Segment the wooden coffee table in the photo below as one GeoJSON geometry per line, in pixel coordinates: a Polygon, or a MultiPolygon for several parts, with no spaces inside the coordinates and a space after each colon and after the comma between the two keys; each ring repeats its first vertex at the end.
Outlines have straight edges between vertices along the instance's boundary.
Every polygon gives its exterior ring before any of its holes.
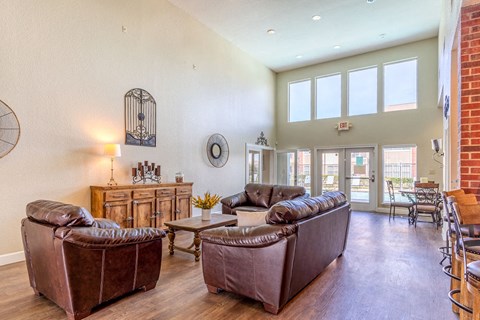
{"type": "Polygon", "coordinates": [[[169,247],[168,245],[170,255],[173,255],[175,249],[193,254],[195,257],[195,261],[199,261],[201,252],[200,249],[201,240],[199,234],[201,231],[227,225],[235,225],[237,222],[237,215],[221,214],[211,214],[211,220],[202,220],[200,216],[172,221],[166,222],[164,223],[168,228],[169,247]],[[192,244],[187,248],[175,246],[174,244],[175,236],[175,231],[181,230],[193,232],[194,236],[192,244]]]}

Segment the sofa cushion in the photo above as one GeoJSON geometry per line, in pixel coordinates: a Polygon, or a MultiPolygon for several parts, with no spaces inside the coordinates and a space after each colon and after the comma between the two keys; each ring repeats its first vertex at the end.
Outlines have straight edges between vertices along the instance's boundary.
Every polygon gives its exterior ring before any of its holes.
{"type": "Polygon", "coordinates": [[[264,247],[277,242],[284,238],[289,236],[297,232],[297,225],[289,225],[277,226],[265,224],[258,226],[240,228],[234,227],[222,227],[205,230],[200,233],[200,237],[202,240],[217,244],[236,247],[264,247]]]}
{"type": "MultiPolygon", "coordinates": [[[[301,199],[287,200],[281,201],[271,207],[266,217],[267,224],[289,224],[294,222],[322,212],[327,211],[337,206],[335,203],[335,199],[331,197],[322,195],[322,196],[301,199]]],[[[341,199],[337,199],[337,203],[341,203],[341,199]]]]}
{"type": "Polygon", "coordinates": [[[339,191],[332,191],[330,192],[326,192],[322,195],[325,197],[327,197],[333,199],[335,206],[336,207],[345,204],[347,201],[346,196],[343,192],[339,191]]]}
{"type": "Polygon", "coordinates": [[[258,207],[262,207],[269,208],[270,199],[272,191],[273,186],[264,184],[252,184],[254,183],[245,185],[245,193],[246,193],[250,203],[258,207]]]}
{"type": "Polygon", "coordinates": [[[328,197],[320,196],[316,196],[318,197],[313,197],[302,200],[307,204],[313,208],[313,212],[316,213],[326,211],[335,207],[335,202],[332,198],[328,197]]]}
{"type": "Polygon", "coordinates": [[[267,224],[288,224],[293,222],[307,217],[311,215],[315,212],[315,207],[311,201],[305,202],[303,198],[302,200],[287,200],[281,201],[271,207],[266,217],[267,224]]]}
{"type": "Polygon", "coordinates": [[[266,224],[266,222],[265,218],[268,211],[258,211],[254,212],[250,211],[242,211],[238,210],[236,211],[237,219],[237,226],[256,226],[264,224],[266,224]]]}
{"type": "Polygon", "coordinates": [[[300,186],[292,186],[274,185],[272,189],[271,197],[269,205],[272,206],[280,201],[285,200],[291,200],[297,197],[305,195],[306,191],[304,187],[300,186]]]}
{"type": "Polygon", "coordinates": [[[26,212],[27,216],[31,219],[41,223],[45,223],[57,226],[92,226],[94,219],[89,211],[81,207],[54,201],[46,200],[37,200],[28,204],[27,203],[26,212]]]}
{"type": "Polygon", "coordinates": [[[95,220],[93,224],[92,223],[92,227],[107,229],[108,228],[120,228],[120,226],[114,221],[109,219],[103,218],[95,218],[95,220]]]}

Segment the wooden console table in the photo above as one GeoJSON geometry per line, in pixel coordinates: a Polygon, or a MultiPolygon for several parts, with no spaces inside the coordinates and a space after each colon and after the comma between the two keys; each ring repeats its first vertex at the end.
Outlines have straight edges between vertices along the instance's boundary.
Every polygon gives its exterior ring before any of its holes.
{"type": "Polygon", "coordinates": [[[166,228],[164,223],[169,221],[192,217],[192,187],[193,183],[162,183],[160,184],[143,184],[111,186],[91,186],[91,211],[93,216],[99,218],[107,218],[115,221],[123,228],[146,227],[166,228]]]}

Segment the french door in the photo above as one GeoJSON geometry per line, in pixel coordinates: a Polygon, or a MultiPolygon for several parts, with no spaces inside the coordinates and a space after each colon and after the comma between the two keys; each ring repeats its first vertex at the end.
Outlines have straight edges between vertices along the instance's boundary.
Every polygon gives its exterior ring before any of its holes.
{"type": "Polygon", "coordinates": [[[354,210],[358,210],[371,211],[376,209],[376,196],[377,194],[375,181],[376,177],[375,169],[376,161],[374,147],[350,148],[325,149],[317,149],[317,167],[316,182],[318,193],[319,194],[329,191],[339,190],[345,193],[354,210]]]}

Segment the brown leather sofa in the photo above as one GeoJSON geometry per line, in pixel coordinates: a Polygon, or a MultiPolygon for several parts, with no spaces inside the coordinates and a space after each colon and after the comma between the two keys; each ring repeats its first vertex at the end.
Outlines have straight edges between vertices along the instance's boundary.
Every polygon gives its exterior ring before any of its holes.
{"type": "Polygon", "coordinates": [[[236,210],[243,211],[265,211],[278,202],[284,200],[291,200],[297,198],[305,198],[309,196],[306,192],[305,188],[300,186],[273,185],[265,184],[258,184],[250,183],[245,186],[244,191],[222,199],[221,201],[222,205],[222,214],[236,214],[236,210]]]}
{"type": "Polygon", "coordinates": [[[223,227],[204,231],[200,234],[202,241],[202,261],[204,280],[210,292],[217,293],[222,290],[245,296],[262,302],[266,311],[277,314],[285,305],[291,299],[321,273],[330,263],[343,254],[346,246],[351,210],[344,194],[340,192],[329,192],[322,196],[303,199],[282,201],[271,207],[266,217],[266,224],[253,227],[223,227]]]}
{"type": "Polygon", "coordinates": [[[145,291],[155,288],[159,276],[161,262],[162,238],[165,234],[162,230],[150,228],[122,229],[113,221],[105,219],[94,219],[86,209],[80,207],[47,200],[38,200],[28,204],[26,210],[27,218],[22,220],[21,228],[27,267],[31,285],[36,295],[44,295],[66,311],[68,319],[81,319],[89,315],[93,307],[142,287],[145,291]]]}

